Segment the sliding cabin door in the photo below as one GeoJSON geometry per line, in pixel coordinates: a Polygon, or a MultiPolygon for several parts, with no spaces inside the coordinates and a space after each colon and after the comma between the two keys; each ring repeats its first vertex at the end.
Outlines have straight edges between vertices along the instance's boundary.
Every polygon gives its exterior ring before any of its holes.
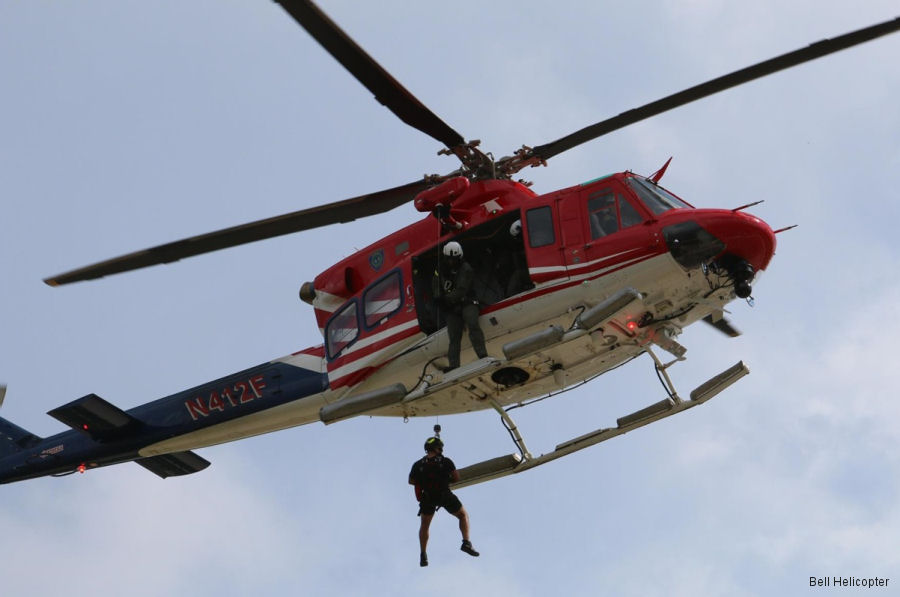
{"type": "Polygon", "coordinates": [[[524,210],[523,229],[524,234],[526,258],[528,263],[529,275],[533,283],[538,286],[561,282],[568,278],[563,247],[562,232],[558,210],[558,202],[553,199],[544,204],[524,210]]]}

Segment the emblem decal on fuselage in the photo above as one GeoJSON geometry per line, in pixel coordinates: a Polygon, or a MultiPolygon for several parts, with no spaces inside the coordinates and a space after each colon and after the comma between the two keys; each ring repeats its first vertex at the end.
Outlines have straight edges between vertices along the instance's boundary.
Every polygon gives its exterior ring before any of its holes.
{"type": "Polygon", "coordinates": [[[369,263],[372,268],[376,271],[380,270],[384,263],[384,253],[383,249],[379,249],[373,253],[369,257],[369,263]]]}

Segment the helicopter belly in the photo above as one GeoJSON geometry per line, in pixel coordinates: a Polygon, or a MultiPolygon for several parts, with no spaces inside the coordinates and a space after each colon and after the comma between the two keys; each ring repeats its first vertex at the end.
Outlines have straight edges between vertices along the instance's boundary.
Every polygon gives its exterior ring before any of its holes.
{"type": "MultiPolygon", "coordinates": [[[[499,358],[482,363],[483,371],[473,371],[450,384],[443,381],[456,373],[444,374],[439,368],[447,349],[447,330],[441,330],[420,341],[416,348],[387,363],[360,385],[359,392],[400,382],[410,391],[407,400],[365,414],[374,415],[412,417],[468,412],[517,403],[548,395],[601,374],[643,353],[647,344],[659,341],[650,328],[633,330],[628,327],[651,313],[655,319],[664,320],[668,333],[677,334],[683,326],[707,315],[733,298],[733,294],[710,295],[710,282],[700,269],[686,271],[667,254],[661,254],[612,272],[586,273],[577,279],[539,287],[504,304],[485,310],[480,321],[486,337],[489,354],[499,358]],[[641,298],[602,323],[580,333],[572,333],[578,316],[623,288],[634,288],[641,298]],[[533,337],[538,338],[547,330],[554,327],[560,330],[559,340],[549,341],[520,357],[500,358],[511,344],[533,337]]],[[[462,355],[463,369],[476,358],[464,336],[462,355]]],[[[356,387],[350,394],[359,394],[356,387]]]]}

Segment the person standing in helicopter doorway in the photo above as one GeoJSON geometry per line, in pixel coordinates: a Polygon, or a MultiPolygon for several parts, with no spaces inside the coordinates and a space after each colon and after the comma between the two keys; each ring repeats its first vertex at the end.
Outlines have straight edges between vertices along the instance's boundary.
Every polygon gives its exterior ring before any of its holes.
{"type": "Polygon", "coordinates": [[[443,441],[438,437],[431,437],[426,440],[424,447],[427,455],[413,463],[409,476],[409,484],[414,485],[417,499],[419,503],[420,528],[419,532],[420,552],[420,567],[429,566],[426,550],[429,537],[430,524],[438,508],[443,507],[459,520],[459,528],[462,535],[461,551],[476,557],[480,555],[473,547],[469,535],[469,520],[467,512],[458,498],[449,488],[449,483],[459,481],[459,474],[452,460],[443,456],[443,441]]]}
{"type": "Polygon", "coordinates": [[[479,324],[479,302],[474,293],[474,269],[464,260],[462,246],[457,241],[450,241],[443,246],[441,260],[434,272],[432,283],[432,295],[438,305],[444,312],[449,340],[448,355],[449,364],[448,371],[459,367],[462,334],[464,325],[468,330],[469,338],[478,359],[487,357],[484,335],[479,324]]]}

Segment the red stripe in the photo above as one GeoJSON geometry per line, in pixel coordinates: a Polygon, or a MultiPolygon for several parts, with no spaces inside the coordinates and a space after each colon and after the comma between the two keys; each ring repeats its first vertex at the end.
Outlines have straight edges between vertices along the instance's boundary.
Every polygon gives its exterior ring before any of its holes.
{"type": "MultiPolygon", "coordinates": [[[[531,299],[574,287],[585,281],[604,277],[652,258],[666,253],[666,250],[646,254],[637,260],[633,257],[624,257],[620,266],[587,278],[571,280],[520,295],[511,300],[501,302],[484,308],[481,313],[488,314],[525,302],[531,299]]],[[[328,364],[329,372],[361,360],[383,349],[421,332],[418,325],[403,332],[389,336],[378,342],[347,354],[328,364]]],[[[356,384],[378,369],[383,364],[376,366],[365,366],[359,370],[330,381],[330,387],[335,389],[356,384]]],[[[398,317],[390,323],[392,328],[414,319],[414,313],[403,314],[407,317],[398,317]]],[[[570,272],[560,270],[558,279],[565,280],[569,278],[570,272]]],[[[592,266],[591,269],[602,269],[610,266],[601,262],[592,266]]],[[[367,335],[382,333],[386,328],[379,327],[367,335]]],[[[361,336],[356,342],[363,340],[366,336],[361,336]]],[[[323,347],[316,347],[323,351],[323,347]]]]}

